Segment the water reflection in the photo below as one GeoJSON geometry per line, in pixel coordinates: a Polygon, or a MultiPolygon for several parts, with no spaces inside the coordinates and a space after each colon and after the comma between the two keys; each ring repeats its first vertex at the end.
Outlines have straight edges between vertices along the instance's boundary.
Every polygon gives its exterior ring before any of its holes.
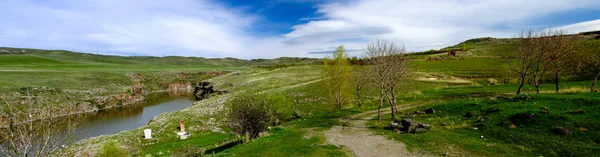
{"type": "Polygon", "coordinates": [[[131,105],[127,107],[106,110],[96,113],[87,114],[81,117],[82,119],[82,123],[76,130],[76,140],[78,140],[101,135],[114,134],[119,132],[138,128],[147,124],[152,119],[162,113],[181,110],[191,106],[195,100],[190,97],[174,97],[162,92],[161,94],[154,94],[147,97],[146,101],[141,104],[135,105],[131,105]]]}

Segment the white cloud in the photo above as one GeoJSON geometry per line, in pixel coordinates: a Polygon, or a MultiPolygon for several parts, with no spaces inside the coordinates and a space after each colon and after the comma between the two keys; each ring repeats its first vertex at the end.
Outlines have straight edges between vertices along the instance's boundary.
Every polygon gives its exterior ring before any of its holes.
{"type": "Polygon", "coordinates": [[[600,19],[596,20],[595,20],[578,23],[568,25],[560,27],[558,28],[563,29],[564,29],[572,33],[586,32],[589,31],[596,31],[600,30],[600,19]]]}
{"type": "MultiPolygon", "coordinates": [[[[356,39],[373,40],[378,37],[389,39],[397,43],[406,45],[409,50],[422,50],[452,45],[470,38],[489,36],[496,37],[513,37],[519,30],[531,27],[530,21],[547,14],[578,9],[592,9],[600,7],[600,1],[594,0],[580,0],[575,2],[566,0],[556,0],[552,1],[540,0],[531,0],[527,1],[517,0],[490,0],[486,1],[472,0],[458,1],[436,0],[429,1],[415,0],[398,1],[394,0],[362,0],[349,3],[336,3],[319,6],[319,11],[328,19],[311,21],[305,24],[295,26],[293,31],[285,35],[287,43],[296,44],[315,44],[319,47],[329,47],[348,42],[338,42],[339,40],[350,38],[356,39]],[[501,29],[497,27],[506,27],[501,29]]],[[[365,42],[349,43],[348,48],[353,49],[363,47],[365,42]]]]}
{"type": "Polygon", "coordinates": [[[171,55],[221,57],[236,56],[243,50],[250,37],[246,34],[245,29],[253,23],[255,18],[251,15],[244,15],[224,6],[206,1],[186,0],[175,0],[171,1],[153,0],[122,1],[118,0],[90,0],[84,1],[72,0],[50,1],[25,1],[10,0],[0,2],[0,29],[0,43],[4,46],[16,46],[59,49],[64,49],[93,52],[104,51],[125,52],[160,56],[164,54],[171,55]]]}
{"type": "MultiPolygon", "coordinates": [[[[378,37],[389,39],[406,46],[409,50],[422,50],[452,45],[470,38],[489,36],[496,37],[512,37],[522,30],[538,24],[529,21],[549,14],[580,9],[589,9],[600,8],[600,0],[580,0],[576,1],[560,0],[547,1],[543,0],[483,0],[433,0],[429,1],[415,0],[358,0],[345,3],[329,3],[317,5],[318,11],[322,17],[298,19],[307,23],[294,26],[292,31],[278,36],[250,36],[251,26],[264,19],[209,0],[128,0],[61,0],[49,1],[27,0],[2,0],[0,4],[0,46],[29,47],[51,49],[63,49],[110,54],[121,52],[159,56],[165,55],[199,56],[207,57],[270,58],[284,56],[304,56],[319,57],[323,54],[306,54],[310,52],[321,52],[331,50],[342,43],[350,50],[360,50],[369,42],[378,37]]],[[[598,29],[599,20],[565,26],[569,31],[598,29]]],[[[352,55],[359,55],[359,51],[352,51],[352,55]]]]}

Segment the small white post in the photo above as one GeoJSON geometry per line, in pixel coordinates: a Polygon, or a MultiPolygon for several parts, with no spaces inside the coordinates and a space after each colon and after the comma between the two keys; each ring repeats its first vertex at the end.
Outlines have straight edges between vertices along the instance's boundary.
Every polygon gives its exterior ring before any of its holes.
{"type": "Polygon", "coordinates": [[[145,129],[144,131],[144,135],[145,139],[152,139],[151,130],[152,129],[145,129]]]}

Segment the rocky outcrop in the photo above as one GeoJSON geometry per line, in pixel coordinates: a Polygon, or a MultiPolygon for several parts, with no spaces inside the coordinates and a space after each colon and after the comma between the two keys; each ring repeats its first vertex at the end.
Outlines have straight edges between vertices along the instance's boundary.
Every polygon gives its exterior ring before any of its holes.
{"type": "Polygon", "coordinates": [[[223,94],[228,92],[226,91],[221,91],[215,90],[215,89],[212,83],[208,82],[204,81],[206,82],[201,82],[195,87],[194,91],[194,95],[197,100],[200,100],[208,98],[211,94],[215,93],[218,94],[223,94]]]}
{"type": "Polygon", "coordinates": [[[172,83],[168,85],[168,87],[167,92],[172,96],[178,96],[191,95],[194,90],[194,89],[191,84],[192,83],[172,83]]]}

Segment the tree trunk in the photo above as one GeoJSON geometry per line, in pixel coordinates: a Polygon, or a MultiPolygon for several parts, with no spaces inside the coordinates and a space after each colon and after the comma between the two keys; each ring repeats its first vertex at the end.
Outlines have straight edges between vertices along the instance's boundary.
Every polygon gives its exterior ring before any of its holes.
{"type": "Polygon", "coordinates": [[[356,99],[357,98],[358,103],[359,107],[362,107],[362,104],[360,94],[360,87],[357,86],[356,91],[357,95],[356,99]]]}
{"type": "Polygon", "coordinates": [[[555,82],[556,92],[559,92],[559,72],[557,72],[559,71],[555,72],[555,82]]]}
{"type": "Polygon", "coordinates": [[[379,126],[381,121],[381,110],[383,103],[384,96],[384,92],[383,89],[384,91],[383,87],[380,92],[380,100],[378,108],[378,119],[377,126],[379,126]]]}
{"type": "Polygon", "coordinates": [[[392,114],[391,112],[392,116],[392,120],[396,120],[395,119],[396,106],[395,93],[394,94],[395,90],[392,86],[391,91],[391,93],[392,97],[390,101],[391,108],[392,112],[391,110],[392,114]]]}
{"type": "Polygon", "coordinates": [[[521,80],[520,85],[517,91],[517,95],[519,95],[521,92],[522,87],[524,86],[525,80],[525,74],[521,74],[521,80]]]}
{"type": "Polygon", "coordinates": [[[538,93],[539,95],[540,91],[540,85],[539,81],[536,81],[536,83],[534,83],[536,87],[536,93],[538,93]]]}
{"type": "Polygon", "coordinates": [[[595,92],[595,86],[597,81],[600,76],[600,70],[599,72],[592,83],[591,90],[591,92],[595,92]]]}

